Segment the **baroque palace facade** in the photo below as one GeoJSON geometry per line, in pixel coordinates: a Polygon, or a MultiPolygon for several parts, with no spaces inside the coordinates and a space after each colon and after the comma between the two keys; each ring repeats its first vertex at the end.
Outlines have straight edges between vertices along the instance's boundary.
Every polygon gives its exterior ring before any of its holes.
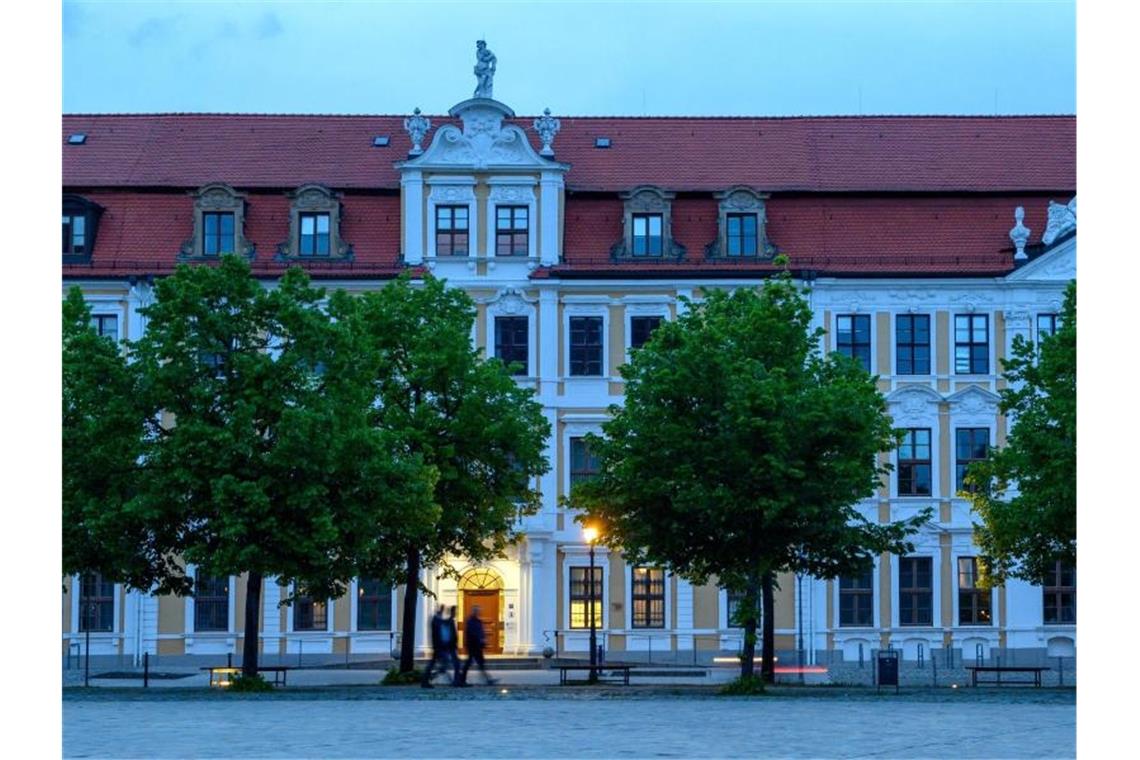
{"type": "MultiPolygon", "coordinates": [[[[876,520],[897,519],[931,505],[935,513],[908,557],[883,555],[866,577],[830,580],[781,576],[775,606],[776,650],[805,649],[807,662],[849,660],[890,645],[910,660],[951,646],[969,657],[1003,648],[1069,656],[1075,653],[1075,573],[1061,566],[1046,588],[1015,581],[991,591],[979,591],[969,503],[957,494],[964,466],[1005,441],[1009,423],[997,410],[1001,364],[1015,336],[1035,339],[1055,329],[1065,286],[1075,275],[1075,117],[551,118],[523,118],[490,96],[489,87],[438,116],[315,116],[206,114],[66,115],[63,119],[63,286],[81,286],[100,332],[125,341],[141,336],[153,283],[181,262],[205,264],[228,251],[247,256],[255,274],[270,285],[289,266],[302,265],[322,286],[357,291],[379,288],[400,272],[431,273],[468,292],[478,304],[472,340],[488,354],[523,363],[518,382],[534,389],[554,431],[546,449],[553,468],[541,480],[543,510],[522,522],[526,537],[503,559],[475,567],[456,557],[460,581],[423,576],[442,602],[464,610],[478,602],[491,622],[490,653],[587,652],[587,544],[559,498],[596,467],[581,437],[600,430],[610,404],[623,400],[618,368],[654,327],[708,288],[755,287],[775,271],[772,256],[786,253],[794,276],[808,286],[816,323],[825,328],[824,349],[857,355],[876,376],[897,426],[908,431],[888,484],[860,507],[876,520]]],[[[62,609],[64,652],[81,651],[89,630],[92,655],[213,655],[241,651],[244,586],[235,578],[199,578],[197,598],[151,597],[93,577],[66,581],[62,609]]],[[[636,568],[600,549],[600,640],[613,655],[698,659],[738,652],[742,632],[729,624],[732,599],[715,585],[695,586],[655,568],[636,568]]],[[[358,579],[343,598],[278,606],[289,590],[266,582],[261,640],[266,655],[387,656],[397,642],[402,591],[358,579]]],[[[425,651],[432,600],[419,605],[418,651],[425,651]]]]}

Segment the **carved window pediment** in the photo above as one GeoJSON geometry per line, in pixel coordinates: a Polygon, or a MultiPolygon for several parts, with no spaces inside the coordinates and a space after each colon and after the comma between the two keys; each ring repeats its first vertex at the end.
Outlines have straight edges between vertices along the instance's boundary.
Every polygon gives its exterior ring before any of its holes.
{"type": "Polygon", "coordinates": [[[627,261],[680,261],[687,251],[684,246],[674,241],[671,230],[671,203],[676,194],[652,186],[640,186],[620,196],[624,200],[623,237],[611,247],[611,256],[614,260],[627,261]]]}
{"type": "Polygon", "coordinates": [[[294,261],[352,261],[354,257],[353,247],[344,241],[340,234],[340,226],[342,210],[339,198],[329,189],[320,185],[310,184],[301,187],[289,195],[291,200],[289,238],[277,246],[276,259],[294,261]]]}
{"type": "Polygon", "coordinates": [[[228,185],[220,183],[212,183],[202,187],[194,195],[193,236],[182,244],[178,258],[185,261],[212,260],[223,254],[231,253],[251,258],[255,255],[255,246],[244,237],[245,198],[228,185]]]}
{"type": "Polygon", "coordinates": [[[65,194],[62,198],[63,234],[62,254],[64,263],[89,263],[94,247],[99,220],[104,209],[99,205],[80,196],[65,194]]]}
{"type": "Polygon", "coordinates": [[[776,249],[766,237],[766,195],[746,186],[736,186],[716,195],[719,200],[718,211],[718,238],[706,246],[706,258],[725,260],[770,259],[775,255],[776,249]]]}

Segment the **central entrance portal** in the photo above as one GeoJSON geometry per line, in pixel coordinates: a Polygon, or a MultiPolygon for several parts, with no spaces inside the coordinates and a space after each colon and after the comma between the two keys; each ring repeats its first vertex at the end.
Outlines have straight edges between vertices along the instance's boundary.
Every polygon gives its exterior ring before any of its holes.
{"type": "Polygon", "coordinates": [[[501,619],[501,599],[503,584],[501,576],[490,568],[477,568],[464,575],[459,584],[461,604],[459,626],[461,652],[465,647],[465,620],[476,605],[480,608],[479,617],[484,626],[487,640],[485,654],[501,654],[503,650],[503,623],[501,619]]]}

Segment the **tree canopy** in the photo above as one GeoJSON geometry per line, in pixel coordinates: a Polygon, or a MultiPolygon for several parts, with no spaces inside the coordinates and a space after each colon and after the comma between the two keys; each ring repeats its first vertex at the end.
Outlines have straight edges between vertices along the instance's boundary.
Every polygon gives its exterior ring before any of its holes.
{"type": "Polygon", "coordinates": [[[1020,336],[1014,338],[1010,359],[1005,360],[1003,376],[1009,385],[1001,393],[1000,409],[1013,422],[1005,446],[991,451],[987,460],[971,465],[966,483],[976,490],[968,495],[982,523],[975,525],[975,540],[987,558],[987,576],[990,583],[1000,583],[1009,576],[1041,584],[1049,580],[1057,561],[1076,565],[1076,407],[1076,285],[1073,281],[1067,288],[1059,329],[1051,336],[1041,337],[1036,345],[1020,336]]]}
{"type": "Polygon", "coordinates": [[[898,440],[874,380],[856,361],[838,355],[822,356],[818,348],[821,331],[811,329],[811,311],[805,299],[785,275],[758,289],[714,290],[671,321],[663,323],[620,370],[625,382],[625,405],[611,407],[611,419],[602,426],[606,437],[589,436],[588,445],[601,461],[600,476],[573,489],[572,504],[585,510],[582,520],[599,524],[605,544],[622,549],[630,561],[659,564],[698,584],[714,575],[723,587],[743,593],[746,634],[742,676],[751,676],[758,595],[764,593],[764,673],[771,678],[772,637],[771,586],[776,572],[797,571],[828,578],[862,569],[880,552],[910,550],[905,537],[929,517],[928,512],[899,523],[877,524],[865,518],[854,505],[874,493],[889,466],[878,464],[879,453],[893,449],[898,440]]]}
{"type": "Polygon", "coordinates": [[[470,341],[475,306],[467,294],[429,276],[419,284],[404,276],[380,290],[353,297],[339,292],[332,297],[329,310],[354,338],[354,355],[363,372],[372,372],[370,423],[377,429],[399,435],[410,451],[438,473],[430,499],[430,519],[403,523],[393,541],[401,553],[404,582],[408,591],[404,596],[401,670],[411,671],[421,568],[432,566],[442,573],[453,572],[445,562],[450,554],[476,563],[501,555],[506,545],[516,539],[520,517],[537,512],[541,501],[534,480],[550,468],[543,452],[551,429],[531,389],[520,386],[497,359],[484,359],[470,341]]]}

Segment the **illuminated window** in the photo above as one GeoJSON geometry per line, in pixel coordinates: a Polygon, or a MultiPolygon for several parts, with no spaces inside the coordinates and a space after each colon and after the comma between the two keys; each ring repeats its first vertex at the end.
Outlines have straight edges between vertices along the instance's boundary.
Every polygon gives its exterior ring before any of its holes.
{"type": "Polygon", "coordinates": [[[958,557],[959,614],[959,625],[992,625],[991,602],[991,594],[989,589],[982,589],[978,587],[979,574],[979,563],[977,557],[958,557]]]}
{"type": "Polygon", "coordinates": [[[631,569],[632,615],[632,628],[665,628],[665,574],[662,568],[635,567],[631,569]]]}
{"type": "Polygon", "coordinates": [[[327,630],[327,603],[323,601],[317,601],[307,596],[302,596],[293,601],[293,631],[312,631],[317,630],[322,631],[327,630]]]}
{"type": "MultiPolygon", "coordinates": [[[[570,629],[590,628],[589,610],[590,588],[590,567],[576,566],[570,568],[570,629]]],[[[593,578],[593,596],[594,600],[593,611],[595,623],[595,627],[602,628],[603,578],[603,569],[595,566],[593,578]]]]}

